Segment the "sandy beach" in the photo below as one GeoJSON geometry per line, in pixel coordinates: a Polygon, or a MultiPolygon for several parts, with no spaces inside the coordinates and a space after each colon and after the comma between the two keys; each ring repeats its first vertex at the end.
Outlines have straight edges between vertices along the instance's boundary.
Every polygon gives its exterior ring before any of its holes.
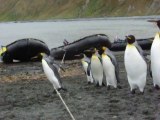
{"type": "MultiPolygon", "coordinates": [[[[64,66],[66,72],[61,72],[61,74],[64,86],[69,90],[66,92],[61,91],[62,96],[76,119],[77,120],[156,120],[160,120],[160,96],[159,91],[153,88],[152,80],[148,74],[147,78],[147,82],[143,96],[138,90],[133,96],[130,92],[130,88],[126,77],[126,73],[124,67],[124,53],[122,52],[115,53],[117,59],[119,63],[120,71],[120,80],[119,86],[122,86],[116,89],[112,88],[108,91],[106,87],[96,87],[87,83],[86,77],[82,69],[81,64],[79,60],[71,61],[66,61],[66,64],[64,66]]],[[[20,63],[6,64],[0,63],[0,120],[71,120],[71,119],[65,108],[57,95],[53,93],[53,88],[51,84],[47,79],[43,72],[41,62],[30,62],[28,63],[20,63]]]]}

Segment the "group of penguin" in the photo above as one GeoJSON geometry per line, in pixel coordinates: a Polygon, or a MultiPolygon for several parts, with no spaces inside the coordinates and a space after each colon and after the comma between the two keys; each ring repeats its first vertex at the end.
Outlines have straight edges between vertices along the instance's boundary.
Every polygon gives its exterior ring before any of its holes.
{"type": "Polygon", "coordinates": [[[100,86],[107,85],[107,89],[108,88],[111,86],[114,86],[112,87],[117,88],[117,82],[119,82],[119,69],[117,61],[115,57],[112,53],[107,47],[103,46],[102,48],[101,46],[101,50],[97,50],[96,48],[91,48],[89,51],[92,53],[91,58],[87,57],[84,53],[83,56],[83,58],[81,60],[84,70],[87,76],[87,79],[88,83],[92,83],[94,82],[96,86],[100,86]],[[104,75],[106,79],[106,82],[102,81],[104,80],[104,75]],[[98,51],[101,51],[101,55],[99,54],[100,52],[98,51]]]}
{"type": "MultiPolygon", "coordinates": [[[[101,48],[101,54],[99,54],[99,50],[95,48],[92,48],[88,50],[85,51],[87,52],[91,51],[91,57],[87,57],[83,52],[83,57],[81,60],[84,70],[86,74],[88,83],[95,83],[96,86],[101,86],[106,85],[108,89],[109,88],[112,87],[117,88],[117,84],[120,82],[119,77],[119,68],[118,63],[115,56],[114,55],[107,47],[103,46],[101,48]]],[[[135,90],[138,89],[142,93],[144,92],[145,84],[146,86],[147,70],[147,64],[145,55],[142,49],[138,44],[134,36],[133,35],[129,35],[125,37],[127,42],[126,48],[124,54],[124,63],[127,75],[128,82],[130,86],[130,89],[131,93],[135,93],[135,90]]],[[[160,69],[160,33],[157,33],[153,41],[151,48],[151,53],[150,58],[151,56],[150,67],[150,72],[153,79],[153,84],[155,88],[159,88],[160,86],[160,79],[159,75],[160,69]]],[[[59,74],[59,70],[60,66],[54,62],[54,58],[50,56],[44,55],[42,62],[43,69],[48,79],[53,85],[54,88],[58,90],[67,90],[63,87],[62,82],[59,74]]]]}

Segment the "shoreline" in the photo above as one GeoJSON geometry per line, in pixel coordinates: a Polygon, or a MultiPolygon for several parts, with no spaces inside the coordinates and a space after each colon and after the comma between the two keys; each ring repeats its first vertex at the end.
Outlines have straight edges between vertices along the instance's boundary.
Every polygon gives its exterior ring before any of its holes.
{"type": "Polygon", "coordinates": [[[117,17],[119,16],[111,17],[113,16],[105,17],[100,17],[84,18],[70,18],[56,19],[57,18],[53,19],[39,20],[25,20],[19,21],[21,20],[15,21],[0,21],[0,23],[22,23],[37,22],[60,22],[75,21],[83,21],[98,20],[118,20],[116,19],[121,20],[126,20],[139,19],[137,20],[142,19],[142,20],[155,19],[160,19],[160,15],[150,15],[148,16],[121,16],[117,17]]]}

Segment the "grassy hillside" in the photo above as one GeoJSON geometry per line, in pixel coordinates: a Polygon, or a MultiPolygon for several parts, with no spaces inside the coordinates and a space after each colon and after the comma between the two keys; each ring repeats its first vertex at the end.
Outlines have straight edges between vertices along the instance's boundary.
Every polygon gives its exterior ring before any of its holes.
{"type": "Polygon", "coordinates": [[[129,16],[150,15],[160,15],[160,0],[0,0],[0,21],[19,20],[42,20],[46,19],[63,18],[76,18],[96,17],[117,16],[129,16]]]}

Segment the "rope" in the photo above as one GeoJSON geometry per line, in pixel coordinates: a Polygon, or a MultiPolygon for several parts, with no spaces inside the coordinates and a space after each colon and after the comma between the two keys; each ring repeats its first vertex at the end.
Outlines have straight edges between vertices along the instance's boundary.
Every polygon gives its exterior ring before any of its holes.
{"type": "Polygon", "coordinates": [[[59,91],[54,87],[54,88],[56,91],[56,92],[60,98],[65,107],[69,114],[72,119],[72,120],[76,120],[75,119],[73,115],[66,104],[61,95],[59,91]]]}
{"type": "MultiPolygon", "coordinates": [[[[73,115],[66,104],[61,95],[59,91],[54,87],[54,88],[56,91],[56,92],[61,100],[65,107],[72,119],[72,120],[76,120],[75,119],[73,115]]],[[[62,59],[61,64],[64,63],[65,56],[66,54],[66,50],[65,52],[62,59]]],[[[60,71],[60,67],[58,71],[59,73],[60,71]]]]}

